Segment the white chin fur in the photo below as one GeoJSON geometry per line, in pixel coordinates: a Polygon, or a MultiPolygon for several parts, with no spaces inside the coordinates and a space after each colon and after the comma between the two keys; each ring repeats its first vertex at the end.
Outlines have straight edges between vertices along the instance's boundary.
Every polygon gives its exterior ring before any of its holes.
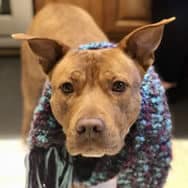
{"type": "Polygon", "coordinates": [[[80,154],[84,157],[92,157],[99,158],[104,156],[104,153],[99,154],[95,154],[83,153],[84,154],[80,154]]]}

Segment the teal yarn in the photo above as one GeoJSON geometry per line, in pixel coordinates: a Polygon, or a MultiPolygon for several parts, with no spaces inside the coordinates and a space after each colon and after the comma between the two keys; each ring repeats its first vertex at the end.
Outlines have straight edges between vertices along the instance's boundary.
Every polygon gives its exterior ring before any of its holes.
{"type": "MultiPolygon", "coordinates": [[[[90,160],[83,157],[71,157],[68,153],[65,146],[65,141],[66,137],[62,131],[62,127],[58,123],[53,116],[49,102],[51,95],[51,88],[50,84],[47,80],[37,106],[34,112],[29,138],[30,152],[27,157],[27,188],[43,188],[39,185],[44,185],[48,188],[69,188],[69,185],[74,181],[80,181],[86,185],[90,186],[99,184],[108,180],[116,176],[118,177],[118,188],[162,188],[166,180],[170,166],[171,158],[172,160],[171,145],[171,134],[172,124],[164,89],[161,85],[160,79],[152,66],[147,72],[145,76],[140,89],[140,93],[142,97],[141,110],[138,118],[134,125],[132,126],[128,135],[125,139],[126,144],[118,154],[112,157],[107,156],[97,159],[90,160]],[[79,168],[81,173],[86,170],[85,166],[91,167],[86,164],[93,164],[93,168],[88,173],[86,178],[81,179],[76,171],[76,162],[80,164],[79,168]],[[59,165],[61,166],[61,170],[57,170],[59,165]]],[[[78,50],[99,49],[104,47],[109,48],[116,48],[115,44],[106,42],[98,43],[95,42],[80,46],[78,50]]]]}
{"type": "Polygon", "coordinates": [[[110,43],[106,41],[102,41],[104,42],[92,42],[87,44],[81,45],[80,45],[78,49],[81,50],[89,50],[87,49],[92,50],[96,49],[109,48],[113,48],[117,47],[117,45],[113,43],[110,43]]]}

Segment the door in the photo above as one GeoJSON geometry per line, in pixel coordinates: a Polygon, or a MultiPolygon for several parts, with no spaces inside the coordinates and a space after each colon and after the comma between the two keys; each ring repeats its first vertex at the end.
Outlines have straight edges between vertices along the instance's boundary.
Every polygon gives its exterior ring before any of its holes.
{"type": "MultiPolygon", "coordinates": [[[[124,36],[126,34],[134,29],[138,27],[149,23],[150,22],[151,12],[151,0],[54,0],[54,1],[58,2],[57,1],[65,3],[70,3],[81,7],[88,11],[90,13],[97,23],[110,38],[114,40],[118,40],[124,36]]],[[[35,0],[35,10],[38,11],[44,5],[47,0],[35,0]]],[[[53,0],[48,0],[52,2],[53,0]]]]}
{"type": "Polygon", "coordinates": [[[122,37],[134,29],[138,27],[149,23],[151,18],[151,0],[103,0],[105,7],[104,5],[103,11],[104,21],[103,28],[104,30],[111,38],[118,39],[122,37]]]}

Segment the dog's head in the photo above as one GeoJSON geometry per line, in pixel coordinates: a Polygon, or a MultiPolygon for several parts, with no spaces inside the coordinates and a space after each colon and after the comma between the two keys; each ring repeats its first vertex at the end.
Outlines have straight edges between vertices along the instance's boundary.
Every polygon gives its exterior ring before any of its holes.
{"type": "Polygon", "coordinates": [[[52,94],[50,102],[53,114],[62,127],[66,137],[66,145],[68,150],[71,155],[76,155],[80,154],[89,157],[99,157],[105,155],[114,155],[120,151],[124,144],[124,140],[131,126],[137,119],[140,109],[141,98],[140,95],[140,86],[144,75],[149,66],[154,62],[154,53],[161,41],[164,25],[172,21],[173,19],[164,20],[155,24],[151,24],[137,29],[128,35],[114,48],[88,50],[70,49],[65,45],[57,41],[24,35],[14,35],[14,38],[26,39],[32,51],[39,57],[41,66],[46,74],[48,74],[52,89],[52,94]]]}

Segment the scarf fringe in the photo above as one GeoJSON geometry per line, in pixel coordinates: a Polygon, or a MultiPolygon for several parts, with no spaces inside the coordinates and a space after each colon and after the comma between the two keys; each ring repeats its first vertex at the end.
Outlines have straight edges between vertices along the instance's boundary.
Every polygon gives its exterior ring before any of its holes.
{"type": "Polygon", "coordinates": [[[27,171],[26,188],[69,188],[72,186],[73,178],[73,166],[68,164],[72,164],[72,159],[62,147],[56,146],[51,146],[51,147],[47,149],[39,148],[32,148],[30,152],[26,157],[26,167],[27,171]]]}

